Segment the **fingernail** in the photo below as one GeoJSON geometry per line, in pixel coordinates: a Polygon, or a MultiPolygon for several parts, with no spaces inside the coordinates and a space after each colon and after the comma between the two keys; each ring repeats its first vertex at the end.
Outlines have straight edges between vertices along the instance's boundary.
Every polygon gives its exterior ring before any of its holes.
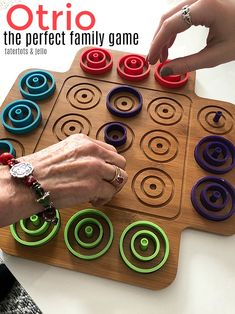
{"type": "Polygon", "coordinates": [[[146,62],[149,62],[149,54],[148,54],[145,59],[146,62]]]}
{"type": "Polygon", "coordinates": [[[164,67],[164,68],[160,70],[160,73],[161,77],[165,77],[173,74],[173,70],[172,69],[168,67],[164,67]]]}

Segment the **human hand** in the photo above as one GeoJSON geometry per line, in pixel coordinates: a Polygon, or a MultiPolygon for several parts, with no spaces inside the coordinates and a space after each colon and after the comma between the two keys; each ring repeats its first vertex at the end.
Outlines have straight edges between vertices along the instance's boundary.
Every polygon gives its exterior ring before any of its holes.
{"type": "Polygon", "coordinates": [[[62,141],[43,150],[19,159],[30,162],[34,168],[34,176],[45,190],[50,192],[52,200],[56,208],[64,208],[78,205],[85,202],[90,202],[95,206],[99,206],[106,203],[123,187],[127,180],[127,173],[124,171],[126,163],[125,158],[118,154],[113,146],[97,140],[92,139],[82,134],[73,135],[62,141]],[[115,175],[116,167],[119,167],[123,178],[123,183],[119,184],[115,182],[111,182],[115,175]]]}
{"type": "Polygon", "coordinates": [[[213,67],[230,61],[235,60],[235,0],[189,0],[179,3],[178,5],[162,16],[159,26],[155,33],[149,52],[148,57],[150,64],[155,64],[159,59],[163,63],[168,57],[168,50],[173,44],[176,38],[177,34],[186,30],[191,26],[182,18],[182,14],[181,10],[183,6],[188,5],[189,6],[192,25],[198,26],[199,25],[205,26],[209,28],[209,32],[206,43],[206,47],[199,52],[188,56],[175,59],[162,68],[160,73],[162,76],[166,76],[174,74],[181,74],[203,68],[213,67]]]}

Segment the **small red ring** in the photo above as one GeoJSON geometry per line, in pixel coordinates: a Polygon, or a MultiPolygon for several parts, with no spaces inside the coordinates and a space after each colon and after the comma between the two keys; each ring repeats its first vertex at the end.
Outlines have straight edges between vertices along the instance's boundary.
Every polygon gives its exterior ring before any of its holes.
{"type": "Polygon", "coordinates": [[[139,81],[144,79],[147,78],[150,72],[150,67],[149,63],[145,60],[145,58],[139,55],[133,54],[129,54],[124,56],[119,60],[117,70],[119,76],[127,80],[132,81],[139,81]],[[137,67],[135,68],[130,66],[130,64],[132,60],[136,60],[137,67]]]}
{"type": "Polygon", "coordinates": [[[182,75],[171,75],[166,77],[162,77],[160,74],[160,71],[163,66],[167,63],[169,62],[169,60],[163,63],[158,63],[155,70],[154,75],[155,78],[159,83],[161,85],[168,88],[178,88],[184,86],[187,82],[189,77],[189,73],[188,72],[182,75]]]}
{"type": "Polygon", "coordinates": [[[92,48],[83,52],[80,58],[80,65],[83,70],[84,71],[91,74],[103,74],[111,70],[113,65],[113,60],[112,56],[107,50],[99,48],[92,48]],[[97,54],[97,59],[101,59],[96,61],[93,54],[97,54]]]}

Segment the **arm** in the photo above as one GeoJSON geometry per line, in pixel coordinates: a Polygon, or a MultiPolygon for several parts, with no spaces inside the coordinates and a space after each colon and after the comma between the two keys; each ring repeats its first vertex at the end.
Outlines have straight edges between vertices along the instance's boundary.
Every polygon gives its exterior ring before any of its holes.
{"type": "MultiPolygon", "coordinates": [[[[71,136],[66,139],[39,152],[17,159],[31,163],[34,168],[34,175],[45,191],[49,191],[51,195],[51,199],[57,209],[75,206],[82,203],[90,202],[95,206],[99,206],[109,202],[114,195],[122,188],[127,180],[127,173],[124,171],[126,162],[124,158],[116,152],[114,147],[105,143],[91,139],[84,135],[79,134],[71,136]],[[116,166],[120,168],[123,179],[123,183],[119,184],[109,182],[115,177],[116,166]]],[[[21,182],[16,182],[16,180],[10,176],[8,166],[0,166],[0,226],[8,225],[17,221],[22,218],[25,218],[42,210],[42,208],[36,203],[34,193],[21,182]]]]}

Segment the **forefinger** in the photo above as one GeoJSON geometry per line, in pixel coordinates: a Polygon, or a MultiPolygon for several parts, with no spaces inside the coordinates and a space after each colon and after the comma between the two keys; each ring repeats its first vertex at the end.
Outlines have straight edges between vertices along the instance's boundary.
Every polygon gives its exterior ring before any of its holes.
{"type": "MultiPolygon", "coordinates": [[[[170,16],[163,21],[159,30],[156,34],[153,40],[149,51],[148,58],[150,64],[155,64],[159,58],[161,54],[161,52],[164,46],[167,46],[167,44],[170,40],[172,37],[176,37],[177,34],[182,32],[186,30],[190,27],[190,25],[186,23],[182,17],[182,12],[181,10],[185,3],[186,4],[186,1],[185,1],[181,3],[170,12],[174,14],[172,15],[168,14],[168,16],[170,16]]],[[[195,15],[197,11],[197,0],[196,2],[194,1],[192,5],[188,8],[190,8],[190,13],[192,17],[193,23],[196,22],[195,15]]],[[[188,1],[187,1],[188,4],[190,2],[188,1]]]]}

